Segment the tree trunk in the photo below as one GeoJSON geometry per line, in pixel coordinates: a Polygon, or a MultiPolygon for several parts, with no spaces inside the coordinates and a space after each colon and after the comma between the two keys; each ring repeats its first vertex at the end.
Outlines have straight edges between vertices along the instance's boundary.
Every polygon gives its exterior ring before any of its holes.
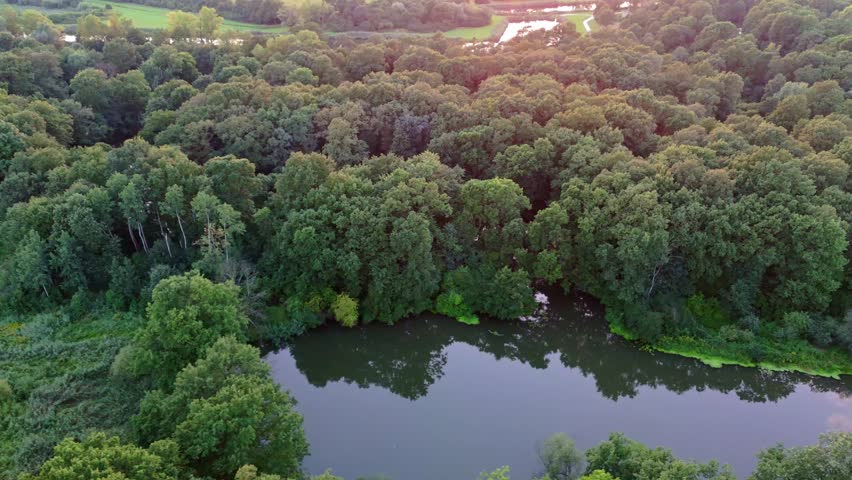
{"type": "Polygon", "coordinates": [[[156,211],[157,217],[157,221],[161,232],[161,236],[162,236],[166,245],[168,254],[170,258],[173,258],[170,246],[170,240],[169,236],[165,233],[159,212],[159,210],[156,211]]]}
{"type": "Polygon", "coordinates": [[[137,223],[137,230],[139,233],[140,238],[143,246],[144,251],[147,253],[149,252],[149,249],[146,238],[145,239],[144,231],[140,223],[137,223]]]}
{"type": "Polygon", "coordinates": [[[176,216],[179,224],[179,228],[180,228],[183,241],[182,248],[186,249],[188,245],[186,235],[183,227],[181,218],[179,214],[177,215],[176,216]]]}
{"type": "Polygon", "coordinates": [[[139,246],[132,228],[130,221],[130,219],[127,219],[127,225],[129,234],[135,249],[138,253],[139,249],[139,246]]]}

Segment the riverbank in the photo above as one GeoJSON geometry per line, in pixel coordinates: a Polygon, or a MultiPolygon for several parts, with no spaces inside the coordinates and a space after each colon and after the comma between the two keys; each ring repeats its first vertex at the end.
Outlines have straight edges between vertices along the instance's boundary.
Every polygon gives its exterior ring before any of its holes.
{"type": "Polygon", "coordinates": [[[852,358],[839,348],[820,349],[801,339],[781,341],[762,338],[755,339],[750,342],[739,342],[721,339],[718,335],[711,335],[701,338],[688,335],[676,336],[663,336],[654,343],[642,342],[637,335],[612,315],[607,315],[610,332],[635,343],[642,343],[646,348],[663,353],[695,359],[713,368],[720,368],[724,366],[737,366],[782,372],[795,372],[822,377],[837,379],[842,375],[852,375],[852,358]]]}

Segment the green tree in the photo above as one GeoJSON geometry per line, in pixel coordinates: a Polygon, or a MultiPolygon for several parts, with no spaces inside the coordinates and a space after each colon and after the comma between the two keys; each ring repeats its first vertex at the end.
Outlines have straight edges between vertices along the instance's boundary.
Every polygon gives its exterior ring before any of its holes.
{"type": "Polygon", "coordinates": [[[216,39],[219,30],[222,26],[224,22],[224,19],[218,15],[216,9],[205,6],[202,6],[198,13],[198,32],[199,36],[204,42],[209,43],[216,39]]]}
{"type": "Polygon", "coordinates": [[[270,380],[251,377],[238,377],[210,397],[191,402],[187,418],[177,425],[174,437],[188,461],[201,473],[219,477],[232,476],[242,465],[252,464],[264,471],[289,477],[298,474],[301,461],[306,454],[308,446],[304,436],[301,416],[293,409],[293,400],[270,380]]]}
{"type": "Polygon", "coordinates": [[[130,444],[122,444],[118,437],[108,437],[103,433],[93,433],[80,443],[68,437],[55,447],[53,456],[42,465],[37,475],[23,475],[23,480],[83,480],[97,478],[109,478],[133,480],[170,480],[182,475],[181,460],[177,445],[171,440],[156,442],[146,449],[130,444]]]}
{"type": "Polygon", "coordinates": [[[583,457],[576,447],[574,441],[569,438],[563,433],[556,433],[537,446],[537,455],[540,463],[543,469],[543,474],[549,478],[555,480],[573,480],[579,477],[582,471],[583,457]]]}
{"type": "Polygon", "coordinates": [[[140,404],[139,413],[131,419],[137,436],[142,443],[147,444],[173,435],[177,424],[184,420],[189,412],[189,406],[193,401],[210,397],[239,377],[254,377],[262,379],[268,378],[270,373],[269,367],[260,358],[260,352],[254,347],[241,343],[232,336],[219,338],[205,350],[204,355],[197,361],[184,367],[176,376],[173,390],[170,394],[160,390],[149,391],[140,404]]]}
{"type": "Polygon", "coordinates": [[[852,473],[852,434],[839,432],[820,435],[819,443],[815,445],[786,449],[781,445],[765,450],[758,454],[758,464],[749,480],[839,480],[848,478],[852,473]]]}
{"type": "Polygon", "coordinates": [[[201,353],[221,336],[232,335],[241,338],[248,320],[241,311],[238,294],[239,288],[231,283],[216,284],[195,273],[189,273],[184,275],[171,277],[161,281],[152,291],[152,299],[146,310],[146,322],[137,335],[136,342],[138,356],[136,369],[138,373],[152,376],[161,387],[168,387],[181,369],[198,358],[201,353]]]}

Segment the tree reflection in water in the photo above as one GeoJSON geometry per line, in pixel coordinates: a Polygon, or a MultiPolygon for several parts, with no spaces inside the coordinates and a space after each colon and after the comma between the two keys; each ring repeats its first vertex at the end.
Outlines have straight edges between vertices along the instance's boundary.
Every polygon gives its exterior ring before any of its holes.
{"type": "Polygon", "coordinates": [[[725,393],[734,392],[742,400],[749,402],[777,401],[791,394],[798,385],[808,385],[816,391],[835,392],[847,398],[852,390],[852,378],[846,376],[841,380],[739,367],[713,368],[693,359],[643,350],[608,331],[601,306],[592,299],[581,295],[570,299],[558,292],[547,292],[534,316],[514,322],[484,321],[478,326],[468,326],[443,317],[426,315],[402,321],[393,326],[370,325],[347,329],[332,325],[320,328],[294,340],[289,348],[298,368],[313,386],[321,387],[339,380],[363,387],[380,386],[404,398],[414,400],[427,395],[429,387],[442,377],[447,360],[446,348],[457,341],[468,344],[499,359],[509,359],[541,370],[557,359],[565,367],[578,369],[585,376],[593,376],[600,394],[611,400],[636,396],[641,386],[662,387],[674,392],[713,390],[725,393]]]}

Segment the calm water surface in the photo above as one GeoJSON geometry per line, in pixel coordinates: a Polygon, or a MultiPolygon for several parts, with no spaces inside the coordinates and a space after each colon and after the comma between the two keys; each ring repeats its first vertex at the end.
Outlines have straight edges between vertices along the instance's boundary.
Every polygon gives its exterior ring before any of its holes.
{"type": "Polygon", "coordinates": [[[740,477],[748,476],[755,463],[755,453],[780,441],[790,446],[814,443],[821,432],[852,429],[852,379],[845,377],[841,381],[735,367],[715,369],[690,359],[642,350],[608,333],[600,308],[592,300],[539,295],[543,303],[533,318],[512,322],[488,321],[479,326],[467,326],[446,318],[425,316],[403,321],[392,327],[377,325],[347,329],[328,325],[299,338],[289,347],[266,356],[276,380],[298,400],[312,452],[304,465],[314,475],[328,468],[350,480],[362,475],[384,474],[395,480],[472,480],[483,470],[509,464],[513,479],[526,480],[537,471],[534,444],[555,432],[567,432],[583,450],[606,439],[610,432],[619,431],[650,446],[666,446],[682,457],[704,461],[714,458],[731,465],[740,477]]]}

